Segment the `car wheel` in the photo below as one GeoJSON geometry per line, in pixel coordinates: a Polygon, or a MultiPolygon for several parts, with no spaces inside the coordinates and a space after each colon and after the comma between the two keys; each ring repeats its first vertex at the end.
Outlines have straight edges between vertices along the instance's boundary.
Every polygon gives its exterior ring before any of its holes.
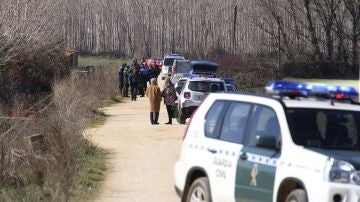
{"type": "Polygon", "coordinates": [[[306,190],[300,189],[296,189],[294,190],[287,196],[286,201],[287,202],[308,202],[307,195],[305,191],[306,190]]]}
{"type": "Polygon", "coordinates": [[[180,111],[179,113],[179,117],[178,120],[179,118],[178,122],[181,124],[185,124],[186,122],[186,118],[180,111]]]}
{"type": "Polygon", "coordinates": [[[206,177],[202,177],[197,179],[192,183],[186,198],[186,202],[210,202],[212,201],[211,198],[210,188],[208,179],[206,177]]]}

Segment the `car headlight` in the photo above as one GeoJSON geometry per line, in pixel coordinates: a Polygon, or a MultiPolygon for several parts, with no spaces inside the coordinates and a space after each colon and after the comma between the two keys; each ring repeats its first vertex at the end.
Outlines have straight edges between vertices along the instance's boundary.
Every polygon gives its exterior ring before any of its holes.
{"type": "Polygon", "coordinates": [[[360,172],[355,169],[353,165],[345,161],[337,160],[336,160],[332,158],[327,161],[327,163],[325,173],[325,180],[330,182],[341,183],[349,184],[360,185],[360,172]]]}

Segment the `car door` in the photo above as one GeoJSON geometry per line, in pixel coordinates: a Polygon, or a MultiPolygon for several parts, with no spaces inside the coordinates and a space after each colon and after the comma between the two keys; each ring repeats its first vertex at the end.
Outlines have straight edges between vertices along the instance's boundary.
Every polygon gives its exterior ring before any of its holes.
{"type": "Polygon", "coordinates": [[[225,112],[218,121],[217,124],[218,128],[216,138],[209,142],[212,161],[211,186],[212,196],[214,201],[235,201],[234,194],[237,163],[242,146],[243,139],[245,135],[245,131],[248,119],[252,106],[252,104],[240,102],[228,102],[225,112]]]}
{"type": "Polygon", "coordinates": [[[274,136],[279,146],[281,137],[279,123],[275,111],[269,107],[260,105],[255,105],[252,110],[251,120],[247,130],[247,135],[244,146],[242,147],[237,164],[236,179],[236,186],[235,193],[236,201],[272,201],[273,191],[277,161],[280,155],[279,150],[273,149],[261,148],[256,146],[257,138],[259,136],[274,136]]]}

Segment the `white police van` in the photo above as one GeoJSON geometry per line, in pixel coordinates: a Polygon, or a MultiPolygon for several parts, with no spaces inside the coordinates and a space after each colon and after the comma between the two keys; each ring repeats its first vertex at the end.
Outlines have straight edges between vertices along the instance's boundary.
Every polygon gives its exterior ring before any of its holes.
{"type": "Polygon", "coordinates": [[[204,101],[192,118],[185,134],[179,159],[175,165],[175,188],[182,201],[190,202],[201,201],[207,202],[248,201],[273,201],[326,202],[330,201],[339,202],[360,202],[360,106],[352,100],[359,95],[354,88],[342,86],[313,85],[304,83],[295,83],[283,81],[271,81],[266,88],[269,93],[276,96],[264,96],[245,94],[210,94],[204,101]]]}

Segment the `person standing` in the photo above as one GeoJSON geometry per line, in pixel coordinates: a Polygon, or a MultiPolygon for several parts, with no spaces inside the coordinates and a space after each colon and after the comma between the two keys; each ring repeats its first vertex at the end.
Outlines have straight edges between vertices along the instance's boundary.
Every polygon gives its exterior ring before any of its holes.
{"type": "Polygon", "coordinates": [[[124,71],[124,76],[123,83],[124,81],[123,88],[122,93],[123,91],[123,97],[129,97],[128,93],[129,85],[129,76],[130,68],[128,65],[124,71]]]}
{"type": "Polygon", "coordinates": [[[149,79],[154,78],[156,79],[158,76],[156,68],[155,69],[154,65],[150,65],[149,73],[150,77],[151,78],[149,79]]]}
{"type": "Polygon", "coordinates": [[[126,63],[124,63],[119,69],[118,73],[119,79],[119,90],[121,95],[123,95],[124,78],[124,73],[126,65],[126,63]]]}
{"type": "Polygon", "coordinates": [[[144,65],[142,65],[140,71],[140,84],[142,87],[142,92],[141,97],[144,97],[144,95],[146,91],[147,87],[147,83],[149,79],[149,69],[144,65]]]}
{"type": "Polygon", "coordinates": [[[165,83],[164,88],[162,92],[162,96],[164,97],[164,103],[166,106],[169,121],[166,123],[164,124],[172,124],[172,121],[173,109],[176,105],[176,103],[177,97],[175,88],[169,77],[167,77],[165,81],[165,83]]]}
{"type": "Polygon", "coordinates": [[[152,78],[151,81],[151,85],[147,88],[146,92],[146,96],[149,98],[150,106],[150,121],[152,125],[156,125],[159,124],[158,122],[160,107],[162,96],[160,89],[157,84],[157,80],[154,78],[152,78]]]}
{"type": "Polygon", "coordinates": [[[129,74],[129,78],[131,93],[131,97],[132,101],[136,101],[137,97],[138,90],[138,86],[140,78],[139,74],[136,68],[133,68],[129,74]]]}

